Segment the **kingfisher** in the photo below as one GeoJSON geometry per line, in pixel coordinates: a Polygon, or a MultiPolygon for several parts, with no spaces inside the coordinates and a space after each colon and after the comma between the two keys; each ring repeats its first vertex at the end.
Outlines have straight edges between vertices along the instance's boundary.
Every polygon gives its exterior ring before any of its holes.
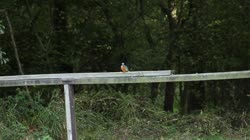
{"type": "Polygon", "coordinates": [[[128,72],[129,71],[127,66],[123,63],[122,62],[121,67],[122,72],[128,72]]]}

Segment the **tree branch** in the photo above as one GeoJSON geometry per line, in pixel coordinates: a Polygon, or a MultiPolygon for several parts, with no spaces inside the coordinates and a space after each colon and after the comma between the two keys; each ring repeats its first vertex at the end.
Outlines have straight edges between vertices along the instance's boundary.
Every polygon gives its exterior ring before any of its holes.
{"type": "Polygon", "coordinates": [[[19,71],[20,74],[23,75],[24,75],[23,68],[22,70],[22,65],[20,59],[17,47],[14,35],[13,30],[10,19],[9,20],[8,12],[5,10],[1,10],[1,12],[4,12],[9,28],[9,30],[11,38],[12,44],[13,44],[14,52],[16,59],[19,71]]]}
{"type": "Polygon", "coordinates": [[[180,28],[182,24],[183,19],[182,21],[183,17],[184,5],[184,0],[180,0],[180,13],[177,18],[179,18],[177,20],[177,24],[178,28],[180,28]]]}
{"type": "Polygon", "coordinates": [[[168,7],[166,7],[163,0],[161,0],[159,5],[163,13],[167,15],[169,22],[168,21],[169,25],[169,28],[172,33],[174,31],[176,27],[176,23],[175,20],[172,15],[172,9],[173,11],[175,4],[174,6],[174,1],[172,0],[168,0],[168,7]]]}

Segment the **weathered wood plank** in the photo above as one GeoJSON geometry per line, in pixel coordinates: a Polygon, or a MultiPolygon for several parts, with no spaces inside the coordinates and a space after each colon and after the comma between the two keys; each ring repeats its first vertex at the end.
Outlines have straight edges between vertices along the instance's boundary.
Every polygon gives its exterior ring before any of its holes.
{"type": "Polygon", "coordinates": [[[0,87],[17,86],[39,85],[60,85],[64,83],[62,82],[66,80],[77,79],[96,78],[111,78],[124,77],[128,77],[141,76],[139,77],[148,76],[148,77],[155,76],[166,76],[171,74],[173,72],[170,70],[164,70],[160,71],[136,71],[124,73],[120,72],[110,72],[90,73],[76,73],[56,74],[46,74],[32,75],[28,75],[8,76],[0,76],[0,87]]]}
{"type": "Polygon", "coordinates": [[[164,82],[199,81],[216,80],[237,79],[246,78],[250,78],[250,71],[246,71],[224,72],[211,73],[191,74],[185,74],[171,75],[171,71],[152,71],[148,73],[144,71],[139,71],[137,72],[133,72],[123,73],[119,72],[109,73],[85,73],[79,74],[80,73],[74,74],[57,74],[39,75],[35,75],[13,76],[4,76],[0,77],[0,87],[17,86],[43,85],[60,85],[64,84],[64,81],[68,81],[69,84],[109,84],[132,83],[145,83],[164,82]]]}
{"type": "Polygon", "coordinates": [[[250,78],[250,71],[239,71],[237,72],[225,72],[211,73],[191,74],[182,74],[165,76],[161,76],[145,77],[147,76],[141,77],[128,77],[108,78],[90,78],[78,79],[74,79],[71,81],[73,85],[74,84],[112,84],[131,83],[148,83],[167,82],[179,82],[198,81],[202,81],[217,80],[236,79],[250,78]]]}
{"type": "Polygon", "coordinates": [[[59,79],[63,78],[67,79],[68,78],[73,78],[71,79],[77,78],[96,77],[100,78],[103,77],[119,77],[136,76],[158,76],[171,75],[173,71],[169,70],[162,70],[160,71],[134,71],[125,73],[121,72],[109,72],[83,73],[71,73],[53,74],[44,74],[30,75],[26,75],[8,76],[0,76],[0,81],[3,80],[16,80],[33,79],[55,79],[59,78],[59,79]]]}

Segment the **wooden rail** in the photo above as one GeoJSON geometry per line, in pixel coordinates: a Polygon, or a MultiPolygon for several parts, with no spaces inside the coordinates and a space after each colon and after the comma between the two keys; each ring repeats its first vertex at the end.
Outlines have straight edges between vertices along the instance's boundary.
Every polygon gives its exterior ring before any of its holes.
{"type": "Polygon", "coordinates": [[[172,74],[172,71],[168,70],[164,70],[160,71],[136,71],[124,73],[120,72],[112,72],[90,73],[77,73],[55,74],[51,74],[29,75],[7,76],[0,76],[0,87],[21,86],[43,85],[62,85],[66,83],[69,84],[105,84],[126,83],[141,83],[144,81],[140,80],[146,77],[151,78],[163,76],[168,76],[172,74]]]}
{"type": "Polygon", "coordinates": [[[74,85],[77,84],[110,84],[133,83],[144,83],[167,82],[176,82],[197,81],[218,80],[235,79],[250,78],[250,71],[246,71],[224,72],[211,73],[189,74],[172,74],[172,71],[168,70],[162,71],[137,71],[124,73],[120,72],[114,72],[92,73],[80,73],[58,74],[49,74],[31,75],[9,76],[0,76],[0,87],[21,86],[44,85],[64,85],[65,83],[74,85]]]}
{"type": "Polygon", "coordinates": [[[133,83],[144,83],[167,82],[178,82],[197,81],[218,80],[235,79],[250,78],[250,71],[221,72],[213,73],[189,74],[180,74],[174,75],[171,70],[165,70],[161,71],[136,71],[124,73],[120,72],[91,73],[80,73],[58,74],[49,74],[31,75],[9,76],[0,76],[0,87],[26,86],[39,85],[64,85],[65,101],[66,118],[67,130],[67,134],[68,140],[76,140],[77,138],[75,119],[74,100],[73,85],[78,84],[110,84],[133,83]]]}

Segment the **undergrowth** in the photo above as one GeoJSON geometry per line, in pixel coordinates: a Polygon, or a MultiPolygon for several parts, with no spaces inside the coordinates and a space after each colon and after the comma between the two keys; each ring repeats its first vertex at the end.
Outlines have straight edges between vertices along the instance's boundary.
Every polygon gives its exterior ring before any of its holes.
{"type": "MultiPolygon", "coordinates": [[[[151,100],[147,97],[139,94],[126,94],[115,92],[100,91],[96,93],[89,93],[85,92],[77,93],[75,97],[77,125],[78,139],[86,140],[91,139],[125,139],[158,139],[162,140],[167,139],[192,139],[196,140],[217,139],[250,139],[250,114],[246,112],[241,113],[225,112],[218,109],[208,110],[192,113],[188,115],[182,115],[175,113],[170,113],[164,112],[160,104],[152,104],[151,100]]],[[[55,90],[51,93],[46,93],[51,95],[49,99],[40,96],[44,94],[36,91],[31,93],[32,97],[31,102],[24,91],[18,89],[16,95],[0,99],[0,140],[54,140],[62,140],[66,139],[66,126],[65,121],[64,98],[63,93],[59,90],[55,90]]],[[[157,100],[161,100],[160,95],[157,100]]]]}

